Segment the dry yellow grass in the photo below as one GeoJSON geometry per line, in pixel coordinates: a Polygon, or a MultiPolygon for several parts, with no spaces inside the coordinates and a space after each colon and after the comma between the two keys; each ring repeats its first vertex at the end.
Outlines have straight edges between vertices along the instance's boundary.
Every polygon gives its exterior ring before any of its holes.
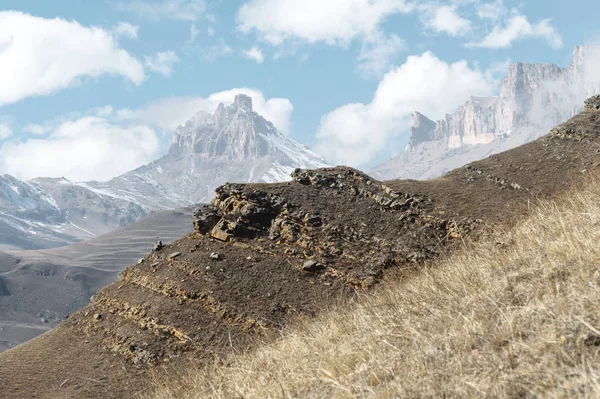
{"type": "Polygon", "coordinates": [[[171,387],[161,387],[153,397],[159,399],[190,398],[387,398],[412,397],[600,397],[600,180],[595,180],[586,188],[575,192],[559,203],[541,203],[531,217],[509,231],[500,232],[396,284],[390,284],[373,295],[330,312],[287,333],[279,341],[227,360],[225,366],[209,367],[186,376],[171,387]]]}

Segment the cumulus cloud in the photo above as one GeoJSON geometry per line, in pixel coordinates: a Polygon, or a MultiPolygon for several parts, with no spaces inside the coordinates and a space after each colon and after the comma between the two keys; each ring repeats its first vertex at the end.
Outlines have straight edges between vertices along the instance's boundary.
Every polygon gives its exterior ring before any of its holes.
{"type": "Polygon", "coordinates": [[[49,125],[31,124],[27,124],[22,130],[23,132],[28,133],[35,135],[44,135],[48,133],[52,130],[52,127],[48,126],[49,125]]]}
{"type": "Polygon", "coordinates": [[[13,133],[12,129],[8,124],[0,123],[0,141],[9,138],[13,135],[13,133]]]}
{"type": "Polygon", "coordinates": [[[379,77],[381,74],[390,69],[394,59],[400,51],[404,50],[406,46],[405,42],[401,38],[394,34],[386,36],[379,32],[363,42],[358,59],[358,68],[366,77],[375,76],[379,77]]]}
{"type": "Polygon", "coordinates": [[[561,48],[563,44],[562,38],[556,29],[551,24],[551,19],[545,19],[532,25],[529,21],[527,17],[514,10],[512,14],[504,24],[495,25],[491,32],[480,41],[474,42],[467,44],[472,47],[491,48],[489,49],[510,48],[513,42],[529,38],[538,38],[546,40],[550,46],[556,49],[561,48]]]}
{"type": "Polygon", "coordinates": [[[420,8],[422,13],[421,20],[426,28],[437,33],[445,33],[451,36],[464,36],[472,30],[471,21],[460,16],[456,5],[449,5],[427,4],[420,8]]]}
{"type": "Polygon", "coordinates": [[[121,36],[126,37],[132,39],[137,39],[138,37],[139,26],[136,26],[126,22],[121,22],[113,28],[114,33],[118,36],[121,36]]]}
{"type": "Polygon", "coordinates": [[[259,47],[255,46],[243,52],[244,56],[249,59],[256,61],[258,64],[262,64],[264,61],[264,56],[262,51],[259,47]]]}
{"type": "MultiPolygon", "coordinates": [[[[304,0],[300,2],[295,0],[249,0],[239,10],[237,16],[237,29],[246,34],[255,33],[260,40],[278,48],[273,58],[276,59],[284,55],[296,54],[299,45],[322,43],[334,46],[348,47],[353,41],[360,41],[361,47],[357,61],[357,70],[364,77],[380,76],[390,65],[399,52],[404,49],[404,42],[398,35],[385,33],[380,25],[389,16],[400,13],[408,13],[415,10],[414,2],[407,0],[304,0]]],[[[304,52],[303,59],[307,56],[304,52]]]]}
{"type": "Polygon", "coordinates": [[[278,48],[275,58],[284,54],[295,54],[299,45],[322,43],[344,47],[355,41],[362,43],[358,59],[358,70],[365,75],[378,75],[387,68],[390,60],[404,48],[399,37],[384,30],[383,21],[390,15],[416,13],[426,31],[445,34],[455,37],[468,37],[467,47],[503,48],[510,47],[514,41],[529,38],[542,38],[555,48],[562,47],[562,39],[548,18],[532,25],[516,8],[509,14],[503,0],[455,0],[443,1],[429,0],[425,1],[397,0],[303,0],[247,0],[237,13],[237,29],[243,33],[256,35],[262,41],[278,48]],[[486,27],[489,34],[479,41],[473,38],[484,36],[486,27]],[[470,16],[478,16],[478,24],[470,16]]]}
{"type": "Polygon", "coordinates": [[[25,179],[41,176],[57,177],[62,176],[75,180],[106,180],[140,166],[155,159],[159,151],[159,141],[154,131],[147,126],[137,125],[116,125],[103,118],[95,116],[87,116],[60,124],[45,138],[35,138],[20,142],[16,141],[5,143],[0,148],[0,171],[25,179]]]}
{"type": "Polygon", "coordinates": [[[207,97],[173,97],[164,99],[151,103],[144,107],[136,110],[124,109],[116,111],[117,118],[155,127],[164,131],[172,131],[179,125],[183,124],[199,111],[213,113],[219,103],[232,105],[235,95],[242,93],[252,97],[254,110],[272,123],[281,131],[287,134],[291,124],[290,120],[293,109],[291,102],[285,98],[273,98],[267,99],[261,91],[243,87],[214,93],[207,97]]]}
{"type": "Polygon", "coordinates": [[[190,36],[188,42],[188,43],[192,43],[195,41],[199,34],[200,33],[196,25],[192,24],[190,28],[190,36]]]}
{"type": "Polygon", "coordinates": [[[119,9],[135,13],[151,20],[156,20],[170,19],[186,21],[196,21],[205,16],[206,10],[206,4],[205,0],[173,0],[151,1],[136,0],[132,1],[123,1],[118,4],[119,9]]]}
{"type": "Polygon", "coordinates": [[[145,59],[145,63],[149,70],[159,73],[165,76],[169,76],[172,74],[174,65],[179,61],[179,57],[174,52],[169,50],[164,52],[159,52],[155,55],[151,57],[146,55],[145,59]]]}
{"type": "Polygon", "coordinates": [[[498,0],[488,3],[482,3],[477,6],[477,14],[480,19],[496,21],[504,17],[507,12],[507,10],[502,0],[498,0]]]}
{"type": "Polygon", "coordinates": [[[238,29],[245,33],[255,32],[264,40],[273,45],[283,44],[287,40],[302,40],[310,43],[323,42],[329,44],[348,45],[353,39],[371,35],[379,30],[379,25],[386,16],[401,12],[409,12],[414,8],[409,2],[402,0],[305,0],[300,2],[296,0],[250,0],[240,8],[237,17],[238,29]]]}
{"type": "Polygon", "coordinates": [[[203,54],[203,58],[207,61],[213,61],[219,58],[229,56],[233,54],[233,49],[227,44],[223,38],[220,38],[217,42],[204,50],[203,54]]]}
{"type": "Polygon", "coordinates": [[[419,56],[410,56],[403,65],[393,68],[382,78],[371,102],[367,104],[359,103],[348,104],[338,108],[322,117],[316,136],[315,150],[326,157],[332,163],[362,167],[367,166],[377,159],[393,155],[390,149],[409,128],[411,112],[418,110],[435,119],[441,118],[457,108],[472,95],[490,95],[498,84],[493,72],[484,72],[469,66],[465,60],[450,64],[439,59],[429,51],[419,56]]]}
{"type": "Polygon", "coordinates": [[[94,78],[103,75],[121,75],[135,84],[140,84],[145,78],[144,66],[134,57],[120,47],[111,33],[96,27],[85,27],[76,22],[67,21],[59,18],[45,19],[14,11],[0,11],[0,88],[0,106],[17,102],[25,98],[33,96],[47,95],[79,83],[86,77],[94,78]]]}

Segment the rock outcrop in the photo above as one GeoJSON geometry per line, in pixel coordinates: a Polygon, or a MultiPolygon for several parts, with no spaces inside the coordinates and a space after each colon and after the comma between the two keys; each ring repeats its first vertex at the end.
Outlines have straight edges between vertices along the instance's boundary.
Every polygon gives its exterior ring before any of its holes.
{"type": "Polygon", "coordinates": [[[362,173],[351,168],[340,167],[315,171],[298,169],[292,173],[293,184],[289,187],[283,187],[275,193],[246,187],[238,184],[227,184],[217,189],[217,195],[210,205],[203,206],[195,213],[195,225],[198,232],[212,239],[230,243],[243,242],[248,239],[271,242],[287,257],[290,263],[311,271],[321,270],[355,286],[369,287],[390,263],[382,260],[395,258],[393,262],[422,262],[433,257],[437,251],[432,248],[437,245],[462,236],[479,224],[473,220],[448,220],[430,212],[434,207],[431,200],[421,195],[397,192],[362,173]],[[373,204],[373,215],[349,215],[346,208],[357,202],[373,204]],[[297,201],[294,192],[318,190],[322,195],[314,193],[315,197],[297,201]],[[397,240],[402,231],[412,231],[413,239],[401,242],[397,240]],[[343,220],[335,220],[334,208],[346,215],[343,220]],[[367,233],[375,225],[381,229],[376,237],[367,233]],[[327,212],[319,211],[320,206],[327,206],[327,212]],[[353,270],[347,276],[344,270],[353,270]],[[363,216],[372,217],[367,221],[363,216]]]}

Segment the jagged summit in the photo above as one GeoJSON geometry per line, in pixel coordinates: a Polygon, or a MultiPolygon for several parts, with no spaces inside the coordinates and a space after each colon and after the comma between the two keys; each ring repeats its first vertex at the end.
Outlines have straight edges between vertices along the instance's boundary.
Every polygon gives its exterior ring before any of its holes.
{"type": "Polygon", "coordinates": [[[583,100],[600,90],[600,74],[597,67],[600,62],[600,47],[588,46],[577,46],[573,52],[573,60],[569,67],[565,68],[552,64],[517,63],[510,65],[500,87],[498,97],[472,97],[452,114],[436,122],[419,113],[415,113],[410,139],[405,152],[370,171],[375,177],[384,179],[399,178],[427,179],[438,176],[449,170],[494,153],[509,149],[530,141],[542,135],[551,128],[581,111],[583,100]]]}
{"type": "Polygon", "coordinates": [[[253,107],[252,106],[252,98],[249,96],[240,93],[235,96],[234,100],[233,107],[240,109],[245,109],[251,111],[252,111],[253,107]]]}
{"type": "Polygon", "coordinates": [[[424,115],[418,112],[413,112],[412,117],[411,130],[410,139],[406,149],[407,151],[411,151],[415,146],[422,142],[430,141],[432,140],[439,139],[439,137],[435,137],[436,132],[435,128],[436,126],[435,122],[428,118],[424,115]]]}
{"type": "Polygon", "coordinates": [[[228,107],[221,102],[212,114],[201,111],[183,125],[177,128],[172,140],[169,154],[177,156],[188,154],[203,154],[210,157],[215,156],[224,156],[233,160],[256,159],[266,155],[269,151],[269,144],[263,136],[269,135],[285,138],[284,134],[278,131],[273,124],[254,111],[251,97],[239,93],[235,98],[233,104],[228,107]]]}
{"type": "Polygon", "coordinates": [[[317,168],[327,166],[326,161],[308,148],[296,142],[281,132],[271,123],[253,109],[252,98],[243,94],[238,94],[231,105],[219,104],[213,113],[200,111],[183,125],[178,127],[174,133],[168,155],[154,162],[121,176],[110,183],[126,191],[129,196],[137,195],[135,191],[128,188],[131,184],[144,187],[144,199],[148,197],[148,190],[158,187],[178,198],[177,204],[181,206],[207,201],[211,198],[216,187],[226,182],[275,182],[289,180],[289,174],[296,168],[317,168]]]}

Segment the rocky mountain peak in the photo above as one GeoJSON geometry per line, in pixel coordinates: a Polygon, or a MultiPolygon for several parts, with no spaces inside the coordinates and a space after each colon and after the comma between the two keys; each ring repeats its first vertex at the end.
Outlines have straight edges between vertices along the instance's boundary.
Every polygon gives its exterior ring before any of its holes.
{"type": "Polygon", "coordinates": [[[544,134],[553,126],[561,123],[581,111],[583,99],[600,92],[600,46],[576,46],[573,52],[573,60],[568,69],[552,64],[516,63],[510,66],[503,80],[497,97],[472,97],[453,113],[434,123],[419,113],[414,114],[409,142],[404,153],[376,168],[372,172],[377,178],[430,178],[438,176],[448,170],[488,155],[526,143],[544,134]]]}
{"type": "Polygon", "coordinates": [[[503,79],[500,90],[500,98],[505,99],[515,99],[521,95],[528,94],[538,89],[542,83],[558,79],[568,70],[553,64],[540,64],[520,63],[510,65],[506,77],[503,79]]]}
{"type": "Polygon", "coordinates": [[[36,222],[61,223],[65,222],[65,216],[60,210],[55,201],[37,185],[20,180],[10,175],[6,174],[0,177],[0,204],[1,214],[5,217],[11,216],[15,218],[24,218],[36,222]]]}
{"type": "Polygon", "coordinates": [[[233,106],[234,108],[252,111],[253,109],[252,99],[250,96],[243,94],[240,93],[235,96],[233,106]]]}
{"type": "Polygon", "coordinates": [[[589,46],[577,46],[574,50],[573,61],[568,69],[552,64],[539,64],[518,62],[509,66],[507,73],[503,80],[497,97],[472,97],[454,113],[434,123],[418,112],[413,117],[413,125],[411,129],[411,136],[407,150],[412,151],[416,144],[444,139],[450,148],[457,148],[467,144],[486,144],[498,137],[504,136],[523,128],[533,128],[541,131],[566,119],[579,111],[581,101],[588,96],[600,90],[596,82],[600,82],[600,72],[597,80],[593,75],[597,69],[589,67],[600,62],[600,48],[589,46]]]}
{"type": "Polygon", "coordinates": [[[236,160],[253,159],[266,155],[268,151],[268,145],[263,136],[284,136],[272,124],[253,110],[252,98],[243,94],[237,94],[235,98],[233,104],[228,106],[220,103],[212,114],[200,111],[184,125],[178,127],[173,137],[169,154],[178,156],[188,154],[202,154],[208,157],[223,156],[236,160]]]}
{"type": "Polygon", "coordinates": [[[150,164],[129,173],[117,179],[125,188],[132,180],[147,188],[159,187],[183,200],[179,205],[206,201],[212,197],[214,188],[228,181],[245,182],[275,182],[289,180],[290,173],[296,168],[315,168],[327,166],[326,161],[321,157],[281,132],[271,123],[253,109],[252,97],[244,94],[237,94],[230,105],[219,104],[212,114],[201,110],[183,125],[178,127],[174,133],[168,155],[150,164]]]}
{"type": "Polygon", "coordinates": [[[576,46],[573,52],[573,60],[569,68],[570,75],[572,76],[572,82],[574,86],[575,94],[575,101],[579,102],[593,94],[600,92],[600,72],[598,68],[600,61],[600,46],[592,45],[576,46]]]}
{"type": "Polygon", "coordinates": [[[412,115],[412,120],[410,132],[411,132],[410,138],[409,142],[407,146],[407,150],[410,151],[417,145],[422,142],[433,140],[435,139],[435,135],[436,123],[422,114],[418,112],[414,112],[412,115]]]}

